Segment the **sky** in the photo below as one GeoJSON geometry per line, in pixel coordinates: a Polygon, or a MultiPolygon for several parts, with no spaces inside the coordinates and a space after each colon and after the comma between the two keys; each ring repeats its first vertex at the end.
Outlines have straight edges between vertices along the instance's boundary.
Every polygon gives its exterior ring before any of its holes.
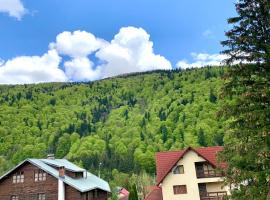
{"type": "Polygon", "coordinates": [[[225,39],[224,32],[229,29],[226,19],[236,15],[234,5],[235,0],[121,0],[48,0],[44,1],[28,0],[0,0],[0,84],[17,84],[47,82],[80,81],[91,81],[126,73],[137,72],[159,69],[166,69],[200,67],[207,65],[218,65],[227,56],[219,54],[222,49],[220,41],[225,39]]]}

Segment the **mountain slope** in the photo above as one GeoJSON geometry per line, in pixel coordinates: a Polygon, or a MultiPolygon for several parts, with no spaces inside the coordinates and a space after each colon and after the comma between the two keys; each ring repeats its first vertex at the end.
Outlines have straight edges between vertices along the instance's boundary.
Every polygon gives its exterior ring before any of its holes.
{"type": "Polygon", "coordinates": [[[104,169],[116,169],[126,172],[146,170],[148,172],[154,172],[154,153],[158,151],[182,148],[189,145],[196,146],[221,145],[223,140],[224,123],[216,114],[223,102],[217,97],[222,85],[222,76],[226,68],[218,67],[207,68],[184,71],[160,71],[129,75],[88,83],[51,83],[31,85],[0,86],[0,173],[8,167],[28,157],[44,157],[49,153],[55,153],[57,157],[66,157],[88,169],[97,169],[101,161],[104,169]]]}

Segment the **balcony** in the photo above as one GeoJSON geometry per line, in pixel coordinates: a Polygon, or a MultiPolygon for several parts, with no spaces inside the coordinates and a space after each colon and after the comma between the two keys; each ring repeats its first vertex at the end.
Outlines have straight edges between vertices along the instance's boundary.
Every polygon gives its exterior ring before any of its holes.
{"type": "Polygon", "coordinates": [[[223,200],[226,195],[227,197],[227,193],[223,191],[218,191],[220,192],[209,192],[202,194],[201,192],[200,196],[200,200],[223,200]]]}
{"type": "Polygon", "coordinates": [[[197,178],[208,178],[219,177],[223,177],[224,175],[224,173],[216,170],[214,169],[198,169],[196,170],[197,178]]]}

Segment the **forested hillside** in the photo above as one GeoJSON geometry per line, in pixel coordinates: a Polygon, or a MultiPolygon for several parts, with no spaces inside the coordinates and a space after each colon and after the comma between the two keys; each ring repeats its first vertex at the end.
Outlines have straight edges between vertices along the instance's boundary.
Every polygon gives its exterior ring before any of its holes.
{"type": "Polygon", "coordinates": [[[144,171],[153,174],[155,169],[154,160],[154,152],[182,148],[190,145],[194,146],[223,145],[224,122],[216,115],[223,102],[217,97],[223,82],[221,78],[226,68],[221,67],[211,67],[207,68],[184,71],[160,71],[129,75],[88,83],[51,83],[31,85],[0,86],[0,174],[9,167],[29,157],[45,157],[49,153],[54,153],[59,158],[66,157],[88,169],[97,170],[100,162],[103,175],[109,177],[112,169],[127,173],[137,173],[144,171]]]}

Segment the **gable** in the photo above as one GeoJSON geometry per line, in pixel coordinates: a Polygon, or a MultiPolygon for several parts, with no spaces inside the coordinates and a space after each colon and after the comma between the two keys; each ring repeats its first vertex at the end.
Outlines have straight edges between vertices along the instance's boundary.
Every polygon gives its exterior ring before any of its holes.
{"type": "Polygon", "coordinates": [[[5,176],[0,180],[0,199],[10,199],[11,195],[15,194],[20,196],[20,199],[35,199],[37,198],[37,194],[40,193],[46,192],[48,194],[46,195],[48,199],[55,199],[55,193],[57,196],[58,184],[58,180],[54,177],[46,173],[45,179],[40,180],[36,180],[35,177],[35,172],[36,172],[41,169],[34,165],[29,162],[25,162],[22,164],[14,170],[5,176]]]}
{"type": "MultiPolygon", "coordinates": [[[[207,147],[195,148],[189,147],[184,150],[178,151],[160,152],[156,154],[156,163],[157,181],[157,185],[159,185],[167,175],[178,162],[178,161],[184,157],[187,152],[191,151],[195,152],[195,153],[206,161],[210,163],[213,167],[218,167],[218,164],[216,156],[219,151],[223,150],[223,147],[219,146],[214,146],[216,147],[207,147]]],[[[225,166],[224,162],[220,167],[225,167],[225,166]]]]}
{"type": "Polygon", "coordinates": [[[175,165],[175,166],[180,165],[185,165],[183,166],[187,165],[187,163],[203,162],[207,162],[206,160],[195,152],[190,150],[191,151],[186,152],[178,161],[175,165]]]}
{"type": "Polygon", "coordinates": [[[31,163],[27,160],[24,161],[20,163],[16,166],[10,170],[8,171],[0,177],[0,182],[1,182],[5,179],[11,177],[9,176],[13,176],[16,173],[22,170],[23,170],[24,167],[28,165],[32,166],[36,169],[40,169],[39,168],[31,163]]]}
{"type": "MultiPolygon", "coordinates": [[[[110,189],[109,184],[105,181],[94,175],[88,172],[86,172],[86,178],[74,179],[68,176],[66,176],[63,180],[64,183],[69,185],[77,190],[81,192],[86,192],[91,190],[98,189],[103,190],[107,192],[111,192],[110,189]]],[[[10,174],[11,173],[16,170],[21,166],[28,162],[49,174],[57,179],[59,179],[59,170],[47,164],[41,159],[27,159],[6,173],[1,177],[0,176],[0,181],[10,174]]],[[[71,165],[69,161],[64,161],[64,162],[69,164],[69,168],[71,165]]]]}
{"type": "Polygon", "coordinates": [[[172,168],[178,161],[184,153],[184,151],[173,151],[169,152],[158,152],[156,155],[156,166],[157,180],[157,184],[159,184],[162,180],[172,168]]]}
{"type": "MultiPolygon", "coordinates": [[[[188,171],[193,171],[191,170],[192,164],[192,163],[201,162],[208,162],[205,159],[200,156],[195,152],[191,150],[188,150],[175,164],[172,168],[163,179],[162,181],[162,185],[163,184],[171,180],[176,178],[175,174],[173,174],[173,171],[176,166],[180,165],[184,166],[183,167],[184,176],[185,178],[188,173],[188,171]]],[[[194,169],[195,171],[195,167],[194,165],[194,169]]]]}

